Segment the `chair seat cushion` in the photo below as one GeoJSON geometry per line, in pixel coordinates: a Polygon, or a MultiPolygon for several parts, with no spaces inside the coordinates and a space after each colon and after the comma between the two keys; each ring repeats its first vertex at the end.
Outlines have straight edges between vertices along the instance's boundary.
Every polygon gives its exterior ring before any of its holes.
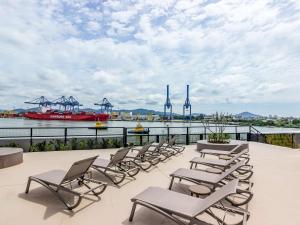
{"type": "Polygon", "coordinates": [[[47,183],[53,184],[56,185],[60,185],[64,178],[67,172],[63,170],[53,170],[43,173],[32,176],[30,177],[36,178],[47,183]]]}
{"type": "Polygon", "coordinates": [[[109,165],[110,161],[110,160],[99,158],[98,158],[94,161],[93,166],[104,168],[105,168],[109,165]]]}
{"type": "Polygon", "coordinates": [[[202,211],[206,210],[206,205],[203,199],[197,198],[184,194],[168,190],[158,187],[150,187],[145,190],[133,198],[133,200],[139,200],[160,208],[165,209],[168,211],[183,215],[187,215],[188,216],[193,217],[202,211]]]}
{"type": "Polygon", "coordinates": [[[195,180],[213,184],[217,184],[222,178],[219,174],[215,174],[202,171],[186,169],[185,168],[182,168],[178,169],[170,175],[178,178],[183,178],[187,177],[187,178],[195,180]]]}

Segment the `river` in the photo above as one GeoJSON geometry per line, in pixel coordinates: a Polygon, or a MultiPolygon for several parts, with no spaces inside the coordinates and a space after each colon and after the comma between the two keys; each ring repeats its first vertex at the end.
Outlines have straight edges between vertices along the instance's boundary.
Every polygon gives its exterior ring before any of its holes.
{"type": "MultiPolygon", "coordinates": [[[[44,120],[34,120],[19,118],[0,118],[0,128],[28,128],[32,127],[47,128],[49,127],[52,134],[54,131],[53,127],[94,127],[96,122],[92,121],[60,121],[50,120],[52,121],[44,120]]],[[[200,133],[204,129],[199,127],[204,125],[200,122],[191,122],[193,123],[185,122],[157,122],[141,121],[142,127],[169,127],[175,133],[185,133],[187,129],[183,128],[174,128],[177,127],[190,127],[190,133],[200,133]]],[[[254,127],[258,130],[263,133],[286,133],[293,132],[300,133],[300,129],[294,128],[263,127],[254,127]]],[[[137,123],[136,121],[109,121],[106,123],[108,127],[135,127],[137,123]]],[[[107,129],[106,131],[102,131],[103,134],[112,134],[121,132],[121,129],[116,128],[112,129],[107,129]]],[[[237,126],[237,132],[249,132],[249,127],[247,126],[237,126]]],[[[158,128],[151,128],[151,133],[164,133],[166,129],[158,128]]],[[[235,127],[227,127],[225,132],[235,133],[235,127]]],[[[75,133],[79,132],[84,129],[80,129],[75,133]]],[[[43,133],[46,135],[46,128],[43,133]]]]}

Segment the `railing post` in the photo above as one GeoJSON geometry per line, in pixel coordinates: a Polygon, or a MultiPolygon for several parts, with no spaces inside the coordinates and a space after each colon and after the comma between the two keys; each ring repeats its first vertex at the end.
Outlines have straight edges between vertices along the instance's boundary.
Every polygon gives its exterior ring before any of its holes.
{"type": "Polygon", "coordinates": [[[236,140],[240,140],[239,139],[237,131],[237,126],[235,126],[235,132],[236,140]]]}
{"type": "Polygon", "coordinates": [[[97,142],[98,131],[97,127],[95,130],[95,139],[97,142]]]}
{"type": "Polygon", "coordinates": [[[144,145],[143,144],[143,137],[144,136],[140,135],[140,146],[144,145]]]}
{"type": "Polygon", "coordinates": [[[151,141],[150,140],[150,134],[149,136],[150,132],[150,129],[148,128],[147,138],[147,142],[151,141]]]}
{"type": "Polygon", "coordinates": [[[30,146],[32,146],[33,142],[33,128],[30,128],[30,146]]]}
{"type": "Polygon", "coordinates": [[[203,134],[200,134],[200,140],[203,140],[203,134]]]}
{"type": "Polygon", "coordinates": [[[168,125],[167,130],[167,141],[169,142],[170,129],[168,125]]]}
{"type": "Polygon", "coordinates": [[[159,135],[156,135],[156,143],[159,143],[159,135]]]}
{"type": "Polygon", "coordinates": [[[123,147],[127,147],[127,128],[125,127],[123,127],[123,147]]]}
{"type": "Polygon", "coordinates": [[[240,140],[240,133],[236,133],[236,140],[240,140]]]}
{"type": "Polygon", "coordinates": [[[247,141],[251,141],[251,133],[249,133],[251,132],[247,133],[247,141]]]}
{"type": "Polygon", "coordinates": [[[204,129],[204,139],[207,139],[206,128],[205,126],[204,129]]]}
{"type": "Polygon", "coordinates": [[[66,146],[67,142],[67,128],[64,128],[64,143],[66,146]]]}
{"type": "Polygon", "coordinates": [[[189,145],[190,142],[189,137],[189,127],[187,127],[186,130],[186,145],[189,145]]]}

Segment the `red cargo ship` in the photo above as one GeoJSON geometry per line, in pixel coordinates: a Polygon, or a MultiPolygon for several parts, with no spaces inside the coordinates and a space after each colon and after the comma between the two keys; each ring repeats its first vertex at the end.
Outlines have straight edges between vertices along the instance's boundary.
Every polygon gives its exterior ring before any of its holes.
{"type": "Polygon", "coordinates": [[[61,112],[51,111],[47,111],[45,112],[28,112],[24,114],[25,119],[26,118],[40,120],[60,120],[79,121],[107,121],[109,118],[109,114],[102,113],[98,114],[94,113],[82,112],[77,113],[71,112],[61,112]]]}

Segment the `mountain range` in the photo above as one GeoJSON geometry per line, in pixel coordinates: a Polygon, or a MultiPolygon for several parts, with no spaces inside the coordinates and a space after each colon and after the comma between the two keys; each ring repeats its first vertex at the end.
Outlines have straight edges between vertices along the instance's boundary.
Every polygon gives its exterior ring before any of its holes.
{"type": "MultiPolygon", "coordinates": [[[[125,109],[113,110],[113,112],[132,112],[133,115],[137,115],[138,114],[142,115],[153,114],[162,116],[164,113],[160,111],[151,110],[142,108],[137,108],[139,109],[125,109]]],[[[255,114],[248,112],[244,112],[234,115],[238,118],[245,119],[253,119],[262,118],[263,116],[255,114]]],[[[17,113],[24,113],[30,111],[39,111],[39,108],[37,107],[33,108],[26,109],[20,108],[15,109],[13,110],[17,113]]],[[[98,110],[91,108],[83,108],[85,109],[80,109],[80,111],[90,112],[94,112],[98,113],[100,112],[99,108],[98,110]]],[[[194,116],[198,116],[202,114],[200,113],[194,113],[192,115],[194,116]]],[[[179,115],[181,115],[182,114],[173,113],[174,116],[179,115]]],[[[0,112],[2,111],[6,111],[4,110],[0,110],[0,112]]]]}
{"type": "Polygon", "coordinates": [[[243,112],[241,113],[235,115],[235,116],[242,119],[253,119],[262,118],[263,116],[255,114],[248,112],[243,112]]]}

